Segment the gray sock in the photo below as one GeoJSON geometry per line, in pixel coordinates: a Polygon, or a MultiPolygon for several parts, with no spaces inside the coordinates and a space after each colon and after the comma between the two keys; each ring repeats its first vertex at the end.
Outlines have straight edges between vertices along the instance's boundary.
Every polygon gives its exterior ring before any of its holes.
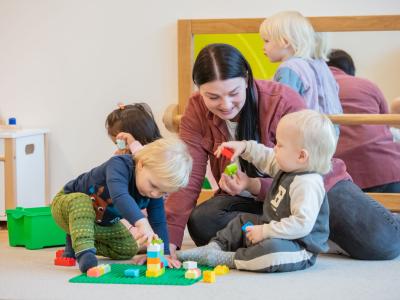
{"type": "Polygon", "coordinates": [[[213,249],[209,251],[204,264],[209,266],[214,267],[218,265],[225,265],[232,269],[235,268],[234,259],[235,252],[230,252],[219,250],[213,249]]]}
{"type": "Polygon", "coordinates": [[[219,245],[215,242],[212,242],[204,246],[191,249],[182,251],[177,251],[177,258],[181,261],[195,261],[199,263],[200,264],[205,264],[205,261],[207,261],[207,254],[212,250],[217,250],[221,251],[221,249],[219,245]]]}

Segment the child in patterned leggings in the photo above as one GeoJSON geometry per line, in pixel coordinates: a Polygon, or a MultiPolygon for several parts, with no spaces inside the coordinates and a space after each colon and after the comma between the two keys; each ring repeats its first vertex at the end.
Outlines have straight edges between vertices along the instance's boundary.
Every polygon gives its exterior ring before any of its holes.
{"type": "Polygon", "coordinates": [[[68,235],[64,256],[77,258],[80,270],[84,272],[98,264],[96,254],[116,259],[130,259],[138,252],[138,245],[144,244],[152,239],[154,235],[158,235],[164,242],[166,258],[170,264],[175,263],[169,255],[169,246],[163,197],[165,193],[171,193],[187,185],[192,166],[192,160],[184,143],[176,138],[162,138],[144,146],[133,155],[128,154],[114,156],[104,163],[68,182],[52,201],[52,214],[58,225],[66,231],[68,235]],[[138,233],[136,241],[132,236],[127,228],[120,223],[121,218],[125,219],[133,226],[137,227],[138,233]],[[147,209],[148,219],[140,212],[143,207],[147,209]]]}

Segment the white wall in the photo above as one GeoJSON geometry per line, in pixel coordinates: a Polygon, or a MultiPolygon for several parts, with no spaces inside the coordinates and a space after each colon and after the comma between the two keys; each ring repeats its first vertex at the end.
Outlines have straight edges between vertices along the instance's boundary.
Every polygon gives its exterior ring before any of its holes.
{"type": "MultiPolygon", "coordinates": [[[[292,9],[301,11],[305,16],[400,14],[400,4],[398,0],[374,1],[352,0],[321,1],[224,0],[183,1],[175,0],[144,1],[100,0],[0,0],[0,117],[6,119],[11,116],[16,116],[19,124],[25,127],[49,127],[50,179],[52,196],[61,188],[66,181],[102,162],[110,156],[114,148],[107,136],[104,127],[104,119],[118,101],[132,102],[147,101],[153,109],[157,119],[161,120],[163,111],[169,104],[177,102],[177,44],[176,19],[206,18],[265,17],[281,10],[292,9]]],[[[400,68],[398,59],[395,63],[382,58],[383,67],[397,69],[397,82],[400,68]]],[[[384,40],[380,46],[391,51],[393,57],[399,57],[399,47],[387,46],[388,40],[384,40]]],[[[167,132],[159,122],[164,134],[167,132]]]]}

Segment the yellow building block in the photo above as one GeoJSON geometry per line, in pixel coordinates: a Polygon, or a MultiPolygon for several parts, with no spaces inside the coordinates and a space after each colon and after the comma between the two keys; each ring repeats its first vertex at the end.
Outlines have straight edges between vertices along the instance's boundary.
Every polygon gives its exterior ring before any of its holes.
{"type": "Polygon", "coordinates": [[[146,270],[146,277],[158,277],[164,274],[165,273],[165,269],[163,268],[164,269],[156,270],[146,270]]]}
{"type": "Polygon", "coordinates": [[[229,267],[228,267],[225,265],[217,265],[214,269],[214,270],[217,276],[218,275],[224,275],[228,273],[229,273],[229,267]]]}
{"type": "Polygon", "coordinates": [[[161,264],[159,263],[157,264],[147,264],[147,270],[156,271],[161,269],[161,264]]]}
{"type": "Polygon", "coordinates": [[[215,271],[206,270],[208,271],[203,271],[203,281],[207,283],[214,283],[216,280],[216,276],[215,271]]]}

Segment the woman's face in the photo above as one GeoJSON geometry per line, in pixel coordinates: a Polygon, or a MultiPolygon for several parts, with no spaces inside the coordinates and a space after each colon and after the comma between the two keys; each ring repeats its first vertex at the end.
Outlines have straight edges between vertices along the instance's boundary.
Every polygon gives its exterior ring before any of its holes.
{"type": "Polygon", "coordinates": [[[231,120],[236,121],[242,108],[245,104],[247,83],[245,78],[239,77],[223,80],[217,80],[200,85],[199,90],[206,106],[213,114],[224,120],[231,120]]]}

